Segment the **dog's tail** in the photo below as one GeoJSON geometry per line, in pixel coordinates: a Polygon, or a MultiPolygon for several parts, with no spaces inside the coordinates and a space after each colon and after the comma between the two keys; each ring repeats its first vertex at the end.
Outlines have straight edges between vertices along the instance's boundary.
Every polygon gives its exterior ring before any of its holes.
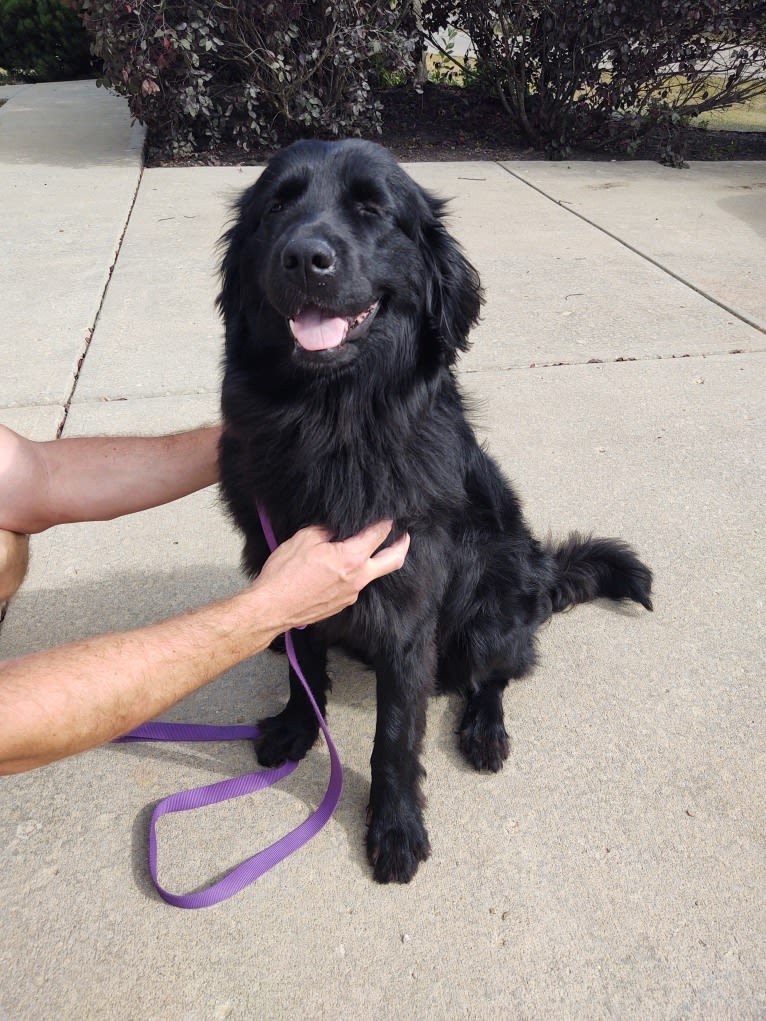
{"type": "Polygon", "coordinates": [[[550,545],[549,550],[555,563],[555,579],[550,594],[554,613],[562,611],[580,603],[603,597],[618,601],[633,600],[651,611],[652,572],[638,557],[631,547],[621,540],[586,537],[573,533],[559,545],[550,545]]]}

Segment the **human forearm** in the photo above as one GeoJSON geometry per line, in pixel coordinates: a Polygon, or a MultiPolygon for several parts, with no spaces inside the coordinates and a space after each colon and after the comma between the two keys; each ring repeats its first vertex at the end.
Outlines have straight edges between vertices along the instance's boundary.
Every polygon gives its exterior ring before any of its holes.
{"type": "Polygon", "coordinates": [[[0,426],[0,527],[17,532],[40,532],[53,525],[78,521],[105,520],[169,502],[213,483],[218,479],[217,450],[221,427],[209,427],[171,435],[154,437],[81,437],[34,443],[0,426]]]}
{"type": "Polygon", "coordinates": [[[261,589],[255,586],[233,597],[158,624],[130,632],[99,636],[11,661],[0,666],[0,772],[13,773],[34,768],[109,741],[162,712],[237,663],[265,648],[280,630],[261,589]]]}

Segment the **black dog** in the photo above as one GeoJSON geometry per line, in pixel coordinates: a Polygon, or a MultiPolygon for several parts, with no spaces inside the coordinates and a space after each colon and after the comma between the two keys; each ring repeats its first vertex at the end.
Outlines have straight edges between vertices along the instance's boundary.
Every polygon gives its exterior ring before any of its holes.
{"type": "MultiPolygon", "coordinates": [[[[504,687],[534,666],[536,629],[555,611],[601,596],[635,600],[650,610],[651,573],[622,541],[573,537],[557,548],[542,545],[531,536],[509,482],[476,441],[452,367],[480,313],[481,291],[478,276],[442,223],[443,203],[416,185],[382,147],[359,140],[334,143],[299,142],[280,152],[236,204],[237,221],[223,238],[221,309],[226,328],[221,475],[224,497],[245,538],[244,563],[256,575],[268,554],[256,510],[256,499],[265,506],[280,541],[307,524],[325,524],[337,538],[346,538],[376,520],[393,518],[397,535],[409,531],[412,544],[403,569],[370,585],[351,609],[294,635],[297,655],[323,713],[327,703],[326,649],[338,642],[375,667],[377,678],[377,725],[372,755],[367,850],[377,880],[408,882],[431,850],[422,815],[420,752],[429,693],[459,691],[467,700],[458,736],[462,750],[476,769],[498,771],[509,752],[502,705],[504,687]]],[[[291,669],[289,703],[279,715],[265,721],[257,753],[264,766],[303,757],[318,736],[317,722],[291,669]]]]}

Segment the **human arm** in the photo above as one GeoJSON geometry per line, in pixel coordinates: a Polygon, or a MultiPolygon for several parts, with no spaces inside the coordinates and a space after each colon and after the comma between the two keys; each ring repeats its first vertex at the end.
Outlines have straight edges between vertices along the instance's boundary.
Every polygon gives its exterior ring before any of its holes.
{"type": "Polygon", "coordinates": [[[0,424],[0,528],[17,533],[40,532],[54,525],[79,521],[105,520],[169,502],[212,484],[218,480],[217,453],[221,429],[217,426],[157,437],[79,437],[40,442],[31,441],[0,424]]]}
{"type": "Polygon", "coordinates": [[[330,542],[324,530],[314,527],[302,530],[272,553],[254,584],[238,594],[167,621],[128,632],[100,636],[0,663],[0,773],[9,774],[31,769],[109,741],[162,712],[227,669],[263,649],[282,631],[326,618],[354,602],[362,588],[371,581],[402,566],[409,544],[408,535],[375,554],[390,530],[391,522],[382,522],[343,542],[330,542]]]}

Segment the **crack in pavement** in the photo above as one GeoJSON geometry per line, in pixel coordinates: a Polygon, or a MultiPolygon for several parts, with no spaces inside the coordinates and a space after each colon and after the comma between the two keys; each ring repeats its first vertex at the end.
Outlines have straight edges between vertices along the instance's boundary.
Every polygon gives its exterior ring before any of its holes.
{"type": "Polygon", "coordinates": [[[64,400],[62,417],[57,428],[56,439],[61,438],[65,428],[71,406],[77,387],[82,369],[94,336],[108,292],[112,277],[116,267],[137,200],[143,178],[145,167],[142,162],[136,184],[122,229],[116,245],[114,256],[108,268],[107,276],[92,324],[85,332],[84,345],[78,359],[71,386],[68,394],[64,400]]]}

